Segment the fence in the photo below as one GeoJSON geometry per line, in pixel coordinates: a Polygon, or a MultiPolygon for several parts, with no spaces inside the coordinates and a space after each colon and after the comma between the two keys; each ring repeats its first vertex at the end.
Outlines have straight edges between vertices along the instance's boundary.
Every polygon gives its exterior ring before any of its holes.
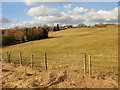
{"type": "Polygon", "coordinates": [[[11,62],[15,64],[23,65],[31,67],[33,69],[37,69],[43,71],[47,71],[51,69],[62,69],[67,68],[71,69],[72,68],[83,71],[84,75],[88,74],[91,75],[98,73],[102,73],[117,74],[118,72],[118,57],[120,56],[112,56],[96,55],[82,54],[78,55],[72,54],[56,54],[42,53],[34,55],[32,54],[28,56],[27,54],[27,56],[23,53],[22,52],[14,54],[13,54],[10,52],[6,52],[6,55],[5,53],[1,56],[3,56],[3,60],[4,60],[9,63],[11,63],[11,62]]]}

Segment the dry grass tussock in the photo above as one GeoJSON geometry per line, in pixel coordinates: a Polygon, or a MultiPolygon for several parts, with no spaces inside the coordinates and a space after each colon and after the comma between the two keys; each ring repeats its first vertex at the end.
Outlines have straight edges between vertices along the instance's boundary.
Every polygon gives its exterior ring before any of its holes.
{"type": "Polygon", "coordinates": [[[52,71],[52,69],[47,72],[43,71],[44,72],[41,72],[37,70],[33,70],[28,67],[20,66],[16,66],[12,64],[10,64],[3,62],[2,65],[3,78],[2,79],[2,87],[5,88],[117,88],[117,81],[116,81],[112,78],[107,76],[107,75],[103,78],[102,78],[103,76],[98,74],[95,76],[94,77],[84,76],[81,71],[74,69],[76,68],[68,69],[64,69],[60,70],[54,69],[52,71]]]}

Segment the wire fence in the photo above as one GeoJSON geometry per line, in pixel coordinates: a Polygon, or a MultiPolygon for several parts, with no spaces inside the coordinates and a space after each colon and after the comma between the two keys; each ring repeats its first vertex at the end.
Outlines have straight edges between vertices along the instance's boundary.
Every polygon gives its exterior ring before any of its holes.
{"type": "Polygon", "coordinates": [[[55,54],[45,53],[41,53],[38,55],[39,54],[33,55],[35,54],[27,55],[23,53],[19,53],[13,54],[9,52],[2,54],[2,56],[3,60],[9,63],[11,63],[11,62],[15,64],[16,65],[21,65],[31,67],[33,69],[37,69],[42,71],[46,70],[47,71],[51,69],[62,69],[67,68],[71,69],[72,68],[80,70],[84,72],[84,74],[88,74],[87,73],[94,75],[92,74],[101,73],[118,74],[118,59],[120,56],[113,56],[97,55],[81,54],[80,55],[70,54],[55,54]]]}

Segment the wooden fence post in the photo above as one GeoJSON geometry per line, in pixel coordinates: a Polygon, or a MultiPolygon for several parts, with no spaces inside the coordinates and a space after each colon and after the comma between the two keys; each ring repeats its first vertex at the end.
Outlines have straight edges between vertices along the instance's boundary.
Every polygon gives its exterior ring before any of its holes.
{"type": "Polygon", "coordinates": [[[7,61],[9,61],[9,54],[7,50],[7,61]]]}
{"type": "Polygon", "coordinates": [[[11,63],[11,51],[9,54],[9,63],[11,63]]]}
{"type": "Polygon", "coordinates": [[[0,52],[0,61],[2,61],[2,54],[0,52]]]}
{"type": "Polygon", "coordinates": [[[7,59],[8,63],[12,62],[10,61],[11,57],[11,52],[8,52],[7,50],[7,59]]]}
{"type": "Polygon", "coordinates": [[[84,59],[84,75],[86,75],[86,52],[84,55],[83,61],[84,59]]]}
{"type": "Polygon", "coordinates": [[[4,60],[2,58],[2,53],[0,53],[0,61],[4,60]]]}
{"type": "Polygon", "coordinates": [[[31,67],[33,70],[33,55],[31,55],[31,67]]]}
{"type": "Polygon", "coordinates": [[[91,60],[91,55],[89,55],[89,75],[92,76],[92,72],[91,67],[92,67],[91,60]]]}
{"type": "Polygon", "coordinates": [[[20,59],[20,65],[22,65],[22,53],[20,51],[19,55],[20,59]]]}
{"type": "Polygon", "coordinates": [[[44,57],[44,62],[46,70],[46,72],[48,67],[47,66],[47,56],[45,52],[44,57]]]}

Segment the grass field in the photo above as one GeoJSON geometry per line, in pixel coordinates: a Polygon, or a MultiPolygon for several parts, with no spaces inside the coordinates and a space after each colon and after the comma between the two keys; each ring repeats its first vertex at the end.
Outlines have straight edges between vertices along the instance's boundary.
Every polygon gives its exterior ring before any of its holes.
{"type": "Polygon", "coordinates": [[[12,51],[10,52],[16,53],[21,51],[22,52],[27,53],[27,55],[31,54],[32,53],[37,54],[47,52],[45,53],[50,53],[57,54],[55,53],[61,54],[59,53],[72,54],[79,54],[83,53],[96,54],[113,55],[117,55],[118,46],[118,31],[117,26],[108,26],[110,27],[102,28],[81,28],[69,29],[61,31],[55,32],[51,32],[49,33],[49,37],[53,37],[52,38],[40,40],[32,41],[29,42],[16,45],[14,45],[6,47],[3,48],[3,53],[7,51],[12,51]]]}
{"type": "Polygon", "coordinates": [[[3,54],[3,58],[6,59],[6,52],[9,51],[10,51],[12,56],[11,59],[15,61],[15,60],[19,60],[19,52],[22,52],[24,61],[30,61],[31,55],[32,54],[33,54],[35,58],[34,62],[39,62],[44,63],[44,53],[47,53],[48,61],[49,65],[54,66],[56,63],[56,67],[58,65],[65,65],[73,67],[77,65],[77,67],[81,68],[83,65],[83,56],[82,54],[86,53],[88,56],[88,54],[94,55],[92,56],[93,60],[94,59],[92,63],[93,63],[93,67],[101,69],[104,69],[104,71],[108,71],[117,72],[117,69],[118,61],[117,57],[99,57],[99,56],[100,55],[107,56],[118,56],[118,26],[112,25],[114,26],[108,26],[104,28],[73,28],[65,30],[54,32],[50,32],[49,34],[49,38],[47,39],[32,41],[15,45],[5,47],[4,46],[2,50],[3,54]],[[94,56],[95,55],[99,55],[98,56],[94,56]],[[95,61],[96,60],[98,61],[95,61]]]}
{"type": "MultiPolygon", "coordinates": [[[[113,25],[102,28],[73,28],[65,30],[54,32],[49,32],[49,38],[47,39],[32,41],[15,45],[4,47],[2,48],[3,58],[5,60],[7,60],[6,54],[8,50],[9,51],[11,52],[11,60],[12,62],[19,61],[19,52],[22,52],[23,58],[23,62],[26,66],[29,62],[30,63],[32,53],[34,56],[34,66],[39,67],[37,68],[43,76],[44,77],[40,77],[46,79],[44,76],[49,77],[49,79],[51,74],[59,75],[58,73],[65,71],[65,72],[69,73],[67,83],[70,83],[71,78],[76,80],[75,81],[73,80],[77,86],[76,87],[107,87],[106,85],[111,77],[112,82],[116,85],[113,81],[114,81],[114,79],[117,84],[118,62],[118,52],[118,26],[113,25]],[[96,77],[96,80],[87,78],[86,81],[90,80],[89,83],[79,80],[80,78],[75,77],[79,75],[79,73],[82,77],[83,73],[83,69],[84,61],[83,62],[84,57],[84,53],[88,54],[87,55],[87,67],[88,65],[88,55],[91,54],[92,58],[92,75],[96,77]],[[44,61],[44,53],[47,53],[48,67],[48,72],[45,72],[44,61]],[[85,83],[82,85],[79,83],[80,81],[85,83]],[[101,79],[99,83],[98,77],[101,77],[101,79]],[[104,85],[102,83],[102,79],[103,81],[104,85]],[[92,83],[90,85],[90,82],[94,82],[92,83]],[[98,83],[98,85],[95,84],[98,83]]],[[[64,82],[54,87],[75,87],[74,85],[69,85],[65,86],[66,82],[64,82]]],[[[4,79],[6,83],[6,79],[11,77],[5,77],[4,79]]],[[[9,87],[9,83],[7,83],[5,87],[9,87]]],[[[111,86],[110,82],[108,87],[113,87],[115,86],[111,86]]],[[[88,66],[87,68],[87,73],[88,71],[88,66]]],[[[24,72],[22,69],[21,70],[24,72]]],[[[14,77],[14,72],[13,75],[14,77]]]]}

